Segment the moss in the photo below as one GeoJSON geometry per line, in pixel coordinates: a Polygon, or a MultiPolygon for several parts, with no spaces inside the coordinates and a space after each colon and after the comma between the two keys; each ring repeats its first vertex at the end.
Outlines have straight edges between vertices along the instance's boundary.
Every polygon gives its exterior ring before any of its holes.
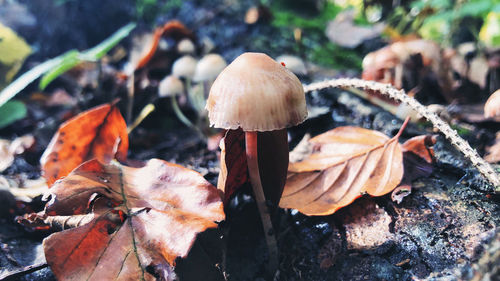
{"type": "Polygon", "coordinates": [[[333,67],[337,69],[346,69],[361,70],[362,59],[360,55],[353,50],[348,49],[340,47],[328,41],[327,43],[313,47],[308,55],[310,60],[321,65],[325,66],[329,66],[333,67]]]}

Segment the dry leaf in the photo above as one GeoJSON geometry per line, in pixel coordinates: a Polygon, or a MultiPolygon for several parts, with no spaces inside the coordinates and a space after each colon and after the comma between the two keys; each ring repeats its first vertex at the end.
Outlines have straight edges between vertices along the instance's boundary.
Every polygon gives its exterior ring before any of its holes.
{"type": "Polygon", "coordinates": [[[364,41],[375,37],[380,36],[385,27],[385,23],[377,23],[371,26],[359,26],[354,24],[355,10],[347,10],[338,14],[333,21],[330,21],[327,26],[325,32],[327,37],[334,43],[343,47],[354,48],[359,45],[364,41]]]}
{"type": "MultiPolygon", "coordinates": [[[[56,182],[50,190],[52,197],[45,210],[45,216],[74,216],[78,219],[91,220],[85,224],[77,223],[78,227],[53,234],[44,240],[43,245],[47,261],[58,280],[171,280],[176,257],[186,257],[198,234],[209,228],[217,227],[216,222],[224,220],[223,206],[217,190],[198,173],[180,166],[156,159],[149,160],[144,167],[136,168],[124,166],[114,161],[110,164],[103,164],[94,159],[84,163],[60,181],[56,182]]],[[[41,216],[45,221],[47,217],[41,216]]]]}
{"type": "Polygon", "coordinates": [[[434,150],[432,146],[436,143],[436,139],[437,140],[435,135],[420,135],[422,136],[417,136],[410,139],[405,142],[402,146],[404,152],[412,153],[418,156],[424,160],[428,163],[433,163],[435,160],[435,155],[434,150]]]}
{"type": "MultiPolygon", "coordinates": [[[[275,131],[258,132],[257,146],[258,154],[259,171],[266,199],[274,206],[279,202],[283,189],[285,183],[288,163],[288,143],[286,130],[277,130],[275,131]]],[[[221,169],[218,181],[218,189],[224,192],[224,202],[227,203],[231,197],[237,190],[250,182],[246,155],[245,132],[240,129],[236,130],[228,130],[225,136],[221,142],[221,169]]]]}
{"type": "Polygon", "coordinates": [[[88,160],[95,158],[104,163],[108,163],[115,158],[122,161],[126,160],[128,147],[128,138],[126,124],[115,103],[99,106],[84,112],[62,124],[52,139],[40,160],[44,174],[49,186],[61,177],[66,176],[69,172],[82,163],[88,160]]]}
{"type": "Polygon", "coordinates": [[[6,169],[11,166],[14,161],[16,155],[22,154],[26,149],[28,149],[34,145],[35,141],[34,137],[31,135],[26,135],[15,139],[12,141],[0,139],[0,173],[6,169]]]}
{"type": "Polygon", "coordinates": [[[156,51],[161,38],[164,36],[167,37],[169,36],[178,39],[186,37],[193,39],[193,33],[179,21],[175,20],[167,21],[163,26],[156,28],[154,33],[150,45],[146,47],[141,57],[138,61],[136,67],[135,65],[135,70],[139,69],[145,66],[151,59],[154,55],[156,51]]]}
{"type": "Polygon", "coordinates": [[[403,175],[402,150],[398,139],[408,120],[403,125],[399,133],[391,139],[379,132],[350,126],[336,128],[313,138],[308,142],[312,147],[312,153],[300,162],[290,163],[288,176],[279,207],[296,209],[307,215],[328,215],[349,204],[357,198],[366,193],[375,196],[381,196],[393,190],[400,182],[403,175]]]}
{"type": "Polygon", "coordinates": [[[411,192],[412,189],[410,185],[408,185],[404,184],[399,186],[395,189],[393,191],[391,194],[391,200],[399,204],[401,203],[404,197],[405,197],[412,193],[411,192]]]}
{"type": "Polygon", "coordinates": [[[427,177],[433,172],[433,165],[435,162],[435,158],[433,146],[436,142],[436,136],[428,135],[423,135],[414,137],[408,140],[402,145],[403,150],[404,176],[402,182],[405,184],[410,185],[413,180],[422,177],[427,177]]]}

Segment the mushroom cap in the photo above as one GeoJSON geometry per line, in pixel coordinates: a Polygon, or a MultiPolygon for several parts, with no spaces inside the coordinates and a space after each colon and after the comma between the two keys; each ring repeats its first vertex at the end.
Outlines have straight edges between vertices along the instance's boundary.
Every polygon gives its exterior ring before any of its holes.
{"type": "Polygon", "coordinates": [[[195,46],[191,40],[187,39],[182,39],[177,45],[177,49],[179,53],[186,54],[191,54],[195,52],[195,46]]]}
{"type": "Polygon", "coordinates": [[[170,75],[166,77],[159,83],[158,91],[158,95],[161,97],[166,97],[178,95],[183,93],[184,91],[184,87],[182,81],[178,78],[172,75],[170,75]]]}
{"type": "Polygon", "coordinates": [[[302,59],[296,56],[288,55],[282,55],[278,57],[277,56],[276,61],[281,63],[282,62],[284,63],[286,68],[287,68],[292,72],[297,75],[303,75],[307,74],[307,72],[305,64],[302,59]]]}
{"type": "Polygon", "coordinates": [[[268,131],[281,129],[302,123],[307,116],[305,96],[302,84],[296,76],[282,65],[265,54],[259,53],[243,53],[221,72],[213,84],[208,98],[206,108],[209,113],[210,124],[216,128],[233,129],[240,127],[245,131],[268,131]]]}
{"type": "Polygon", "coordinates": [[[192,79],[194,75],[197,63],[196,59],[191,56],[187,55],[181,57],[175,61],[172,67],[172,74],[178,77],[182,77],[192,79]]]}
{"type": "Polygon", "coordinates": [[[196,67],[193,79],[196,82],[214,80],[219,74],[227,65],[227,64],[223,57],[217,54],[209,54],[200,59],[196,67]]]}

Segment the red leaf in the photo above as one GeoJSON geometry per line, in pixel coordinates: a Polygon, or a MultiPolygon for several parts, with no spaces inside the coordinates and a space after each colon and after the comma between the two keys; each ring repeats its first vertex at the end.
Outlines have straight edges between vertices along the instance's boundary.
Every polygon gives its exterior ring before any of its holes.
{"type": "Polygon", "coordinates": [[[153,268],[162,280],[169,279],[177,257],[186,257],[198,234],[209,228],[217,227],[216,221],[224,220],[223,206],[217,190],[198,173],[174,164],[155,159],[148,161],[143,168],[126,167],[116,162],[105,165],[94,159],[82,164],[63,179],[55,183],[50,191],[53,197],[46,207],[45,214],[51,216],[69,216],[84,213],[94,214],[95,218],[89,222],[78,227],[53,234],[44,240],[45,255],[48,263],[58,280],[155,280],[146,268],[153,268]],[[93,211],[88,210],[88,202],[97,197],[113,204],[104,204],[93,211]]]}
{"type": "Polygon", "coordinates": [[[111,104],[102,105],[84,112],[62,124],[52,139],[40,160],[43,172],[49,186],[58,179],[65,176],[72,170],[82,163],[90,159],[96,158],[102,162],[108,163],[115,158],[122,161],[126,160],[128,147],[128,138],[126,124],[115,103],[111,104]]]}

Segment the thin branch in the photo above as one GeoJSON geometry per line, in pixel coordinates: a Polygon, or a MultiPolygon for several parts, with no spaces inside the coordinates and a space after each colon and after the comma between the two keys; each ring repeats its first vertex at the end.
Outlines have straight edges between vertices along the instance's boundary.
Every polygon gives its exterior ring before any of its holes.
{"type": "Polygon", "coordinates": [[[19,280],[19,278],[23,276],[42,269],[48,266],[48,264],[46,263],[39,263],[37,264],[21,267],[13,271],[10,271],[0,275],[0,281],[8,281],[19,280]]]}
{"type": "Polygon", "coordinates": [[[342,78],[323,81],[310,84],[304,86],[304,91],[307,92],[329,88],[337,87],[342,88],[359,88],[359,89],[376,91],[384,95],[407,105],[431,122],[433,126],[443,133],[445,137],[449,139],[452,145],[456,147],[462,154],[472,162],[473,166],[477,168],[480,173],[494,186],[497,193],[500,192],[500,180],[499,176],[494,170],[491,165],[481,158],[475,149],[474,149],[462,138],[450,126],[434,113],[429,110],[415,99],[407,95],[404,90],[399,90],[393,87],[392,85],[358,79],[348,79],[342,78]]]}

